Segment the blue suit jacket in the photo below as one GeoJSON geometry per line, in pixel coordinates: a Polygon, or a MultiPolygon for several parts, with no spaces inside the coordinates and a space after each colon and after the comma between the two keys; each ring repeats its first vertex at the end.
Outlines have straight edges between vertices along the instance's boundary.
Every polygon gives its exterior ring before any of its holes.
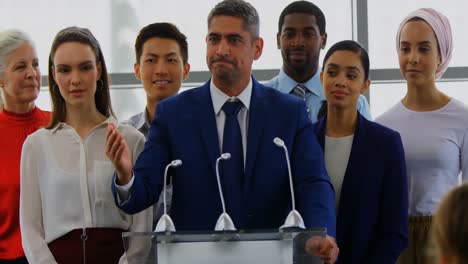
{"type": "MultiPolygon", "coordinates": [[[[408,195],[406,169],[404,153],[400,136],[397,132],[371,121],[358,114],[358,121],[355,132],[350,155],[343,182],[337,218],[337,242],[340,249],[338,263],[394,263],[402,251],[407,245],[407,237],[408,195]]],[[[326,116],[314,124],[314,131],[320,144],[324,148],[326,116]]]]}
{"type": "MultiPolygon", "coordinates": [[[[292,96],[283,94],[260,84],[254,79],[250,106],[244,183],[242,189],[234,190],[237,195],[234,202],[240,205],[241,212],[233,213],[227,210],[238,229],[267,229],[281,227],[291,208],[291,202],[287,167],[284,151],[273,143],[275,136],[283,139],[288,148],[293,170],[296,201],[296,207],[303,217],[307,227],[327,227],[329,235],[335,235],[334,191],[325,169],[322,152],[314,136],[311,123],[307,116],[304,102],[292,96]]],[[[163,174],[165,166],[173,159],[182,159],[183,165],[173,171],[173,194],[171,215],[177,230],[213,230],[216,222],[222,212],[215,172],[215,161],[220,155],[215,116],[209,87],[210,81],[204,85],[187,91],[163,101],[158,104],[147,142],[134,167],[135,178],[130,198],[119,207],[124,211],[131,214],[139,212],[157,202],[158,198],[163,186],[163,174]]],[[[113,186],[114,198],[116,194],[113,186]]]]}

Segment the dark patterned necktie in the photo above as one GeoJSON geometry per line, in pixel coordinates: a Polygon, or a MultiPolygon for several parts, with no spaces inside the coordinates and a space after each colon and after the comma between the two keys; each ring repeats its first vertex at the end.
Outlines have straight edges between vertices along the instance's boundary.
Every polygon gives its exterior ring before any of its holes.
{"type": "Polygon", "coordinates": [[[227,152],[231,154],[231,158],[222,163],[221,180],[224,196],[226,203],[226,209],[232,218],[235,224],[239,224],[242,205],[242,199],[244,176],[244,164],[242,138],[240,127],[237,116],[243,105],[241,101],[228,102],[223,105],[222,109],[226,116],[223,138],[223,153],[227,152]]]}

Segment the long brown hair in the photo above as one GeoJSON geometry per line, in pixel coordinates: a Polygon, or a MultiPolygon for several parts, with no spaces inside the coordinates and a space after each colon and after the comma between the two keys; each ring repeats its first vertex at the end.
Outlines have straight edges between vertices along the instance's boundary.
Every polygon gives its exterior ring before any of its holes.
{"type": "Polygon", "coordinates": [[[66,105],[64,99],[60,93],[58,86],[53,76],[53,72],[54,68],[53,59],[56,51],[61,44],[69,42],[76,42],[90,46],[94,52],[96,57],[96,63],[101,65],[101,76],[97,84],[98,89],[94,95],[96,107],[100,113],[107,117],[114,116],[110,99],[110,90],[109,79],[107,74],[107,70],[103,54],[98,41],[93,35],[89,29],[76,27],[68,27],[58,32],[53,42],[49,56],[48,75],[48,81],[52,104],[52,117],[47,129],[52,129],[60,122],[64,122],[66,115],[66,105]],[[100,85],[102,81],[102,86],[100,85]]]}

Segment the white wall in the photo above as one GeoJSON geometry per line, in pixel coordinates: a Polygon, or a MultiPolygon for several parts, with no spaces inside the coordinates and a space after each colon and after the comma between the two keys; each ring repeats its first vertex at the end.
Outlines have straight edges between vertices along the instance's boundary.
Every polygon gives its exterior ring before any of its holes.
{"type": "MultiPolygon", "coordinates": [[[[20,0],[0,0],[0,29],[17,28],[26,31],[36,43],[43,75],[47,75],[47,61],[49,49],[54,36],[62,28],[73,25],[90,28],[100,42],[107,62],[109,73],[128,73],[133,71],[134,56],[133,45],[139,29],[149,23],[165,21],[174,23],[187,35],[189,46],[189,59],[192,71],[208,71],[205,61],[205,50],[206,20],[209,10],[219,1],[215,0],[198,1],[180,0],[165,1],[159,0],[82,0],[78,1],[64,0],[44,0],[40,1],[20,0]]],[[[420,7],[433,7],[445,13],[451,21],[455,40],[454,56],[450,66],[468,66],[468,52],[464,51],[468,44],[466,10],[468,10],[468,1],[454,0],[420,0],[408,1],[404,0],[382,1],[368,0],[368,14],[369,50],[372,69],[385,69],[398,68],[397,57],[395,49],[395,35],[399,23],[406,14],[420,7]]],[[[276,44],[278,17],[283,8],[292,1],[288,0],[250,0],[259,12],[261,23],[261,36],[266,40],[262,57],[253,65],[254,69],[279,69],[281,65],[281,56],[276,44]]],[[[340,40],[352,38],[352,0],[319,0],[313,2],[321,8],[327,19],[328,47],[340,40]]],[[[136,85],[125,88],[113,89],[111,94],[115,111],[120,119],[124,119],[142,110],[145,104],[144,91],[136,85]]],[[[381,84],[371,85],[370,92],[371,109],[373,116],[377,116],[399,100],[404,94],[405,88],[403,83],[395,84],[381,84]]],[[[468,104],[468,82],[442,83],[438,87],[468,104]]],[[[37,104],[44,109],[50,109],[50,100],[48,94],[48,89],[44,87],[37,104]]],[[[326,48],[322,53],[323,58],[326,48]]]]}

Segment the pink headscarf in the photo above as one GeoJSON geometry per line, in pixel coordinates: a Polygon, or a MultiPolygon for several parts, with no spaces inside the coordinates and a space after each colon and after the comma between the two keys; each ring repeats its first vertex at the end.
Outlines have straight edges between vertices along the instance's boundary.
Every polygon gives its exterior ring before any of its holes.
{"type": "Polygon", "coordinates": [[[437,39],[439,48],[440,49],[441,63],[438,67],[436,71],[436,79],[440,78],[446,70],[450,61],[452,55],[453,45],[451,26],[447,17],[438,11],[430,8],[422,8],[417,10],[410,13],[400,24],[396,38],[396,42],[397,50],[398,51],[400,47],[400,39],[401,31],[404,25],[411,19],[415,17],[419,17],[429,24],[433,30],[437,39]]]}

